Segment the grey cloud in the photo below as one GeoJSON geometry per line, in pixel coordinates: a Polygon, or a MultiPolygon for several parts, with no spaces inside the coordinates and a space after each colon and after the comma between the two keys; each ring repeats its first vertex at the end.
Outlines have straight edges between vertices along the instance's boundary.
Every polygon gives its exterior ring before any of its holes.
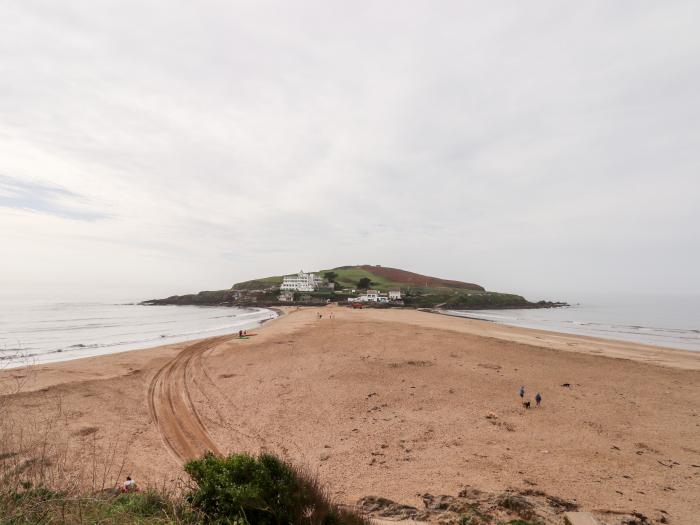
{"type": "Polygon", "coordinates": [[[0,175],[0,207],[32,211],[80,221],[94,221],[107,218],[108,214],[83,209],[80,205],[84,200],[83,196],[56,186],[35,183],[4,175],[0,175]]]}

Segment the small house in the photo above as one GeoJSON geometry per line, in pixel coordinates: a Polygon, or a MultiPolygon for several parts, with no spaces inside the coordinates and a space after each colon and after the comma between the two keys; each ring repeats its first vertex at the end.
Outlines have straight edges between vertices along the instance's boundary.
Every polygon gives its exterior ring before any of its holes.
{"type": "Polygon", "coordinates": [[[364,296],[368,302],[377,302],[379,298],[379,292],[376,290],[367,290],[367,291],[364,295],[364,296]]]}

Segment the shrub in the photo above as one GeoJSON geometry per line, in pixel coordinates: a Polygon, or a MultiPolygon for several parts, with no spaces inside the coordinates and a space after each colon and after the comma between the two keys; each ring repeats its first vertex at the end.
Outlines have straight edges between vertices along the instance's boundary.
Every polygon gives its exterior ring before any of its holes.
{"type": "Polygon", "coordinates": [[[209,454],[200,459],[188,462],[184,467],[196,486],[186,497],[192,506],[202,512],[210,523],[222,524],[289,525],[345,525],[366,523],[362,518],[335,508],[315,478],[306,472],[289,465],[273,455],[265,454],[255,457],[245,454],[236,454],[223,458],[209,454]]]}
{"type": "Polygon", "coordinates": [[[127,493],[119,495],[112,501],[113,513],[121,513],[144,517],[148,517],[162,515],[166,515],[171,505],[165,496],[153,491],[148,491],[141,493],[127,493]]]}
{"type": "Polygon", "coordinates": [[[358,280],[358,281],[357,285],[358,289],[367,289],[373,284],[371,280],[367,277],[363,277],[358,280]]]}

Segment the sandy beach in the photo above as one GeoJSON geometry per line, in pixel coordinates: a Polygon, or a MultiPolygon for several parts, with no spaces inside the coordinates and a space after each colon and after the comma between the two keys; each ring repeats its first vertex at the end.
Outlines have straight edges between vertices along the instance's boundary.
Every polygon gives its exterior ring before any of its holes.
{"type": "MultiPolygon", "coordinates": [[[[503,326],[492,323],[412,310],[354,310],[329,306],[322,309],[290,309],[248,339],[226,336],[144,350],[0,372],[0,386],[15,435],[21,428],[28,434],[50,424],[53,439],[84,451],[97,448],[126,459],[108,475],[130,474],[144,484],[174,483],[182,476],[181,462],[210,450],[218,453],[269,450],[316,470],[338,500],[351,505],[363,496],[374,495],[417,506],[421,504],[418,494],[455,494],[467,486],[490,491],[533,488],[578,503],[586,510],[638,511],[654,517],[664,510],[672,523],[694,523],[700,507],[700,353],[503,326]],[[523,384],[527,400],[542,392],[542,407],[525,410],[517,393],[523,384]]],[[[12,439],[4,439],[0,454],[14,454],[12,439]]],[[[86,464],[67,466],[85,473],[86,464]]]]}

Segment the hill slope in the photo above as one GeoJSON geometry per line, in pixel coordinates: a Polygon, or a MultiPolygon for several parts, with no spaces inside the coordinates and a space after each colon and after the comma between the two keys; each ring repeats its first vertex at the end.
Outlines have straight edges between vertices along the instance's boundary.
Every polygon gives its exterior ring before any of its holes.
{"type": "Polygon", "coordinates": [[[368,272],[392,282],[415,287],[423,287],[427,288],[440,287],[484,291],[486,290],[480,285],[453,280],[449,280],[427,276],[404,270],[394,268],[379,266],[363,265],[358,267],[368,272]]]}
{"type": "MultiPolygon", "coordinates": [[[[332,272],[337,274],[335,281],[341,288],[356,288],[360,279],[367,278],[372,282],[372,287],[381,291],[385,291],[392,288],[423,288],[427,289],[442,288],[481,291],[486,291],[483,287],[477,284],[469,283],[453,280],[448,280],[424,275],[404,270],[376,265],[360,265],[356,266],[342,266],[317,272],[322,276],[327,273],[332,272]]],[[[243,290],[260,289],[271,286],[279,286],[282,282],[284,276],[272,276],[239,283],[232,286],[233,290],[243,290]]]]}

